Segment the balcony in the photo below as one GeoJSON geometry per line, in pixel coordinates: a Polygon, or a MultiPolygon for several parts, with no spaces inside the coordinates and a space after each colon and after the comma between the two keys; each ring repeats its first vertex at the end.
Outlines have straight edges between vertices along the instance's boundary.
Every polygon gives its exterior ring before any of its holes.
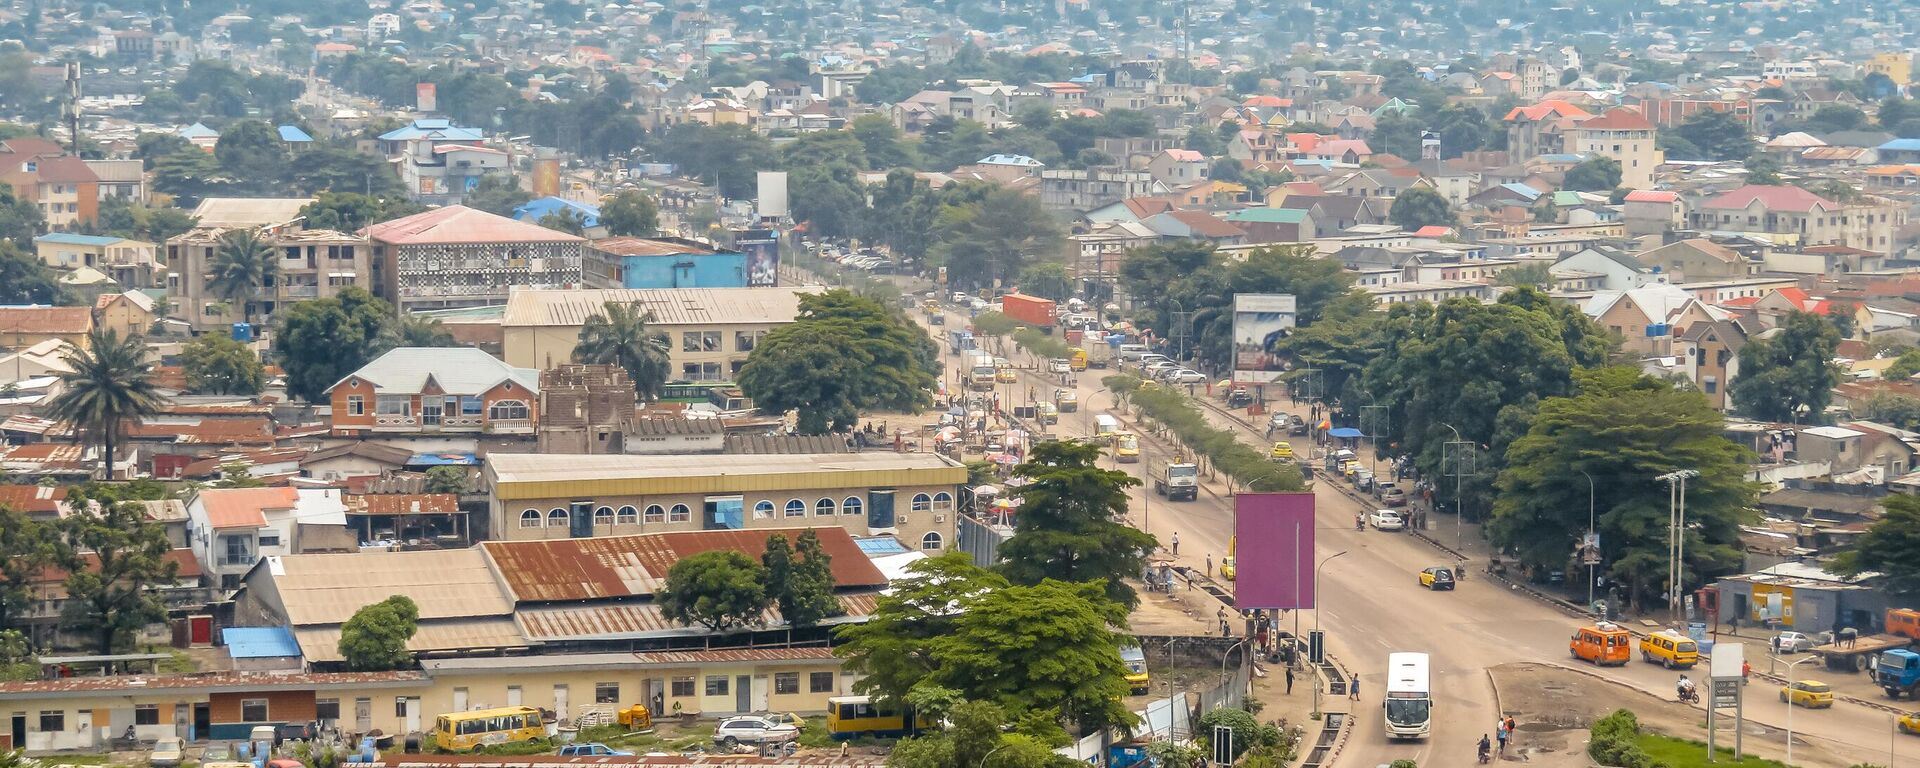
{"type": "Polygon", "coordinates": [[[231,568],[244,569],[251,568],[259,559],[257,553],[226,553],[217,558],[216,566],[223,570],[231,568]]]}
{"type": "Polygon", "coordinates": [[[288,286],[283,286],[282,291],[285,297],[289,299],[309,299],[318,297],[319,293],[317,285],[290,285],[288,286]]]}

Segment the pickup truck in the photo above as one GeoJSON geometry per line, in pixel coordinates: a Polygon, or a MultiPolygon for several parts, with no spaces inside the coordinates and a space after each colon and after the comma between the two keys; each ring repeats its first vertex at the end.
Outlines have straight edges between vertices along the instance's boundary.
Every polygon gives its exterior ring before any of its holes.
{"type": "Polygon", "coordinates": [[[635,754],[633,751],[616,750],[599,743],[574,743],[562,746],[558,752],[558,756],[567,757],[631,756],[635,754]]]}

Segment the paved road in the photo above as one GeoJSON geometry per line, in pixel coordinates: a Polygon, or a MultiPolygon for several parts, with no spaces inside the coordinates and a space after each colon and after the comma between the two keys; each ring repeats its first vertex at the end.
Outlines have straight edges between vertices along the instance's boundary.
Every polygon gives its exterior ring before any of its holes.
{"type": "MultiPolygon", "coordinates": [[[[1451,564],[1452,559],[1411,535],[1354,530],[1353,518],[1366,507],[1336,489],[1341,481],[1317,475],[1318,559],[1346,552],[1323,567],[1320,620],[1328,635],[1328,649],[1361,679],[1360,700],[1327,699],[1325,710],[1354,713],[1357,730],[1340,757],[1340,764],[1369,768],[1406,757],[1424,765],[1468,765],[1480,735],[1490,733],[1498,714],[1487,668],[1515,661],[1570,663],[1566,640],[1579,622],[1552,608],[1484,580],[1477,564],[1469,564],[1467,579],[1455,591],[1432,593],[1418,586],[1415,576],[1423,567],[1451,564]],[[1436,724],[1431,739],[1395,743],[1385,738],[1380,695],[1387,654],[1395,650],[1430,653],[1434,677],[1436,724]]],[[[1223,483],[1208,482],[1195,502],[1169,503],[1143,487],[1131,493],[1137,525],[1166,543],[1176,530],[1182,540],[1178,561],[1199,569],[1209,553],[1217,561],[1226,551],[1234,515],[1223,483]]],[[[1843,703],[1830,710],[1796,710],[1792,720],[1800,743],[1813,742],[1845,761],[1887,765],[1891,721],[1887,713],[1843,703]]],[[[1090,436],[1093,416],[1113,409],[1113,396],[1100,390],[1100,379],[1113,371],[1090,370],[1076,375],[1081,413],[1063,415],[1056,433],[1066,437],[1090,436]]],[[[1671,697],[1677,673],[1637,662],[1598,673],[1661,697],[1671,697]]],[[[1775,688],[1756,681],[1748,690],[1748,720],[1783,729],[1787,715],[1775,688]]],[[[1019,385],[1002,385],[998,391],[1023,404],[1028,386],[1043,394],[1059,384],[1052,377],[1025,372],[1019,385]]],[[[1145,479],[1145,467],[1171,452],[1165,443],[1143,439],[1143,463],[1117,465],[1145,479]]],[[[1265,445],[1263,434],[1209,410],[1217,426],[1236,428],[1250,444],[1265,445]]],[[[1898,746],[1920,756],[1920,740],[1901,735],[1898,746]]],[[[949,316],[947,328],[967,328],[965,316],[949,316]]],[[[1312,628],[1313,612],[1303,612],[1302,629],[1312,628]]],[[[929,329],[944,347],[944,328],[929,329]]],[[[1443,541],[1453,533],[1439,517],[1443,541]]],[[[957,363],[951,355],[944,357],[949,373],[957,363]]],[[[1291,439],[1304,454],[1304,438],[1291,439]]]]}

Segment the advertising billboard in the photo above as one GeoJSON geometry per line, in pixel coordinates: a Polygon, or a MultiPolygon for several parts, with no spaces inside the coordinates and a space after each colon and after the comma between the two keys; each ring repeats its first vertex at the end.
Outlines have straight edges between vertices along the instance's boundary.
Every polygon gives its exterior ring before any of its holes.
{"type": "Polygon", "coordinates": [[[1313,607],[1314,589],[1315,500],[1312,492],[1287,492],[1283,493],[1240,493],[1235,496],[1235,545],[1237,574],[1234,583],[1234,605],[1241,609],[1308,609],[1313,607]]]}
{"type": "Polygon", "coordinates": [[[759,171],[757,175],[757,193],[756,202],[757,214],[762,218],[782,218],[789,214],[788,191],[788,176],[786,172],[774,171],[759,171]]]}
{"type": "Polygon", "coordinates": [[[435,83],[427,82],[416,83],[416,110],[425,113],[437,112],[437,87],[435,83]]]}
{"type": "Polygon", "coordinates": [[[776,230],[766,229],[737,230],[734,241],[735,247],[746,255],[748,287],[770,287],[777,286],[779,253],[779,238],[776,230]]]}
{"type": "Polygon", "coordinates": [[[1232,379],[1236,383],[1264,384],[1278,381],[1283,372],[1280,355],[1275,352],[1275,345],[1295,327],[1296,297],[1290,294],[1235,294],[1234,301],[1233,332],[1234,369],[1232,379]]]}

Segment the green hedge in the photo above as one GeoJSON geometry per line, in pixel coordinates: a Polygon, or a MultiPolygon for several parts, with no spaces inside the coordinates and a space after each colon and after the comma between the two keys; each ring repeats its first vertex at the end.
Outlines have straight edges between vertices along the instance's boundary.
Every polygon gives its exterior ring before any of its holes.
{"type": "Polygon", "coordinates": [[[1062,341],[1042,333],[1033,327],[1022,327],[1011,335],[1016,345],[1032,354],[1047,359],[1066,359],[1070,357],[1070,347],[1062,341]]]}
{"type": "Polygon", "coordinates": [[[1129,374],[1118,374],[1104,377],[1102,383],[1109,391],[1129,399],[1142,415],[1164,426],[1191,450],[1208,459],[1217,470],[1227,475],[1235,483],[1254,492],[1295,491],[1306,489],[1305,480],[1296,466],[1271,461],[1266,452],[1244,444],[1232,431],[1215,428],[1207,420],[1199,405],[1178,390],[1147,381],[1129,374]]]}

